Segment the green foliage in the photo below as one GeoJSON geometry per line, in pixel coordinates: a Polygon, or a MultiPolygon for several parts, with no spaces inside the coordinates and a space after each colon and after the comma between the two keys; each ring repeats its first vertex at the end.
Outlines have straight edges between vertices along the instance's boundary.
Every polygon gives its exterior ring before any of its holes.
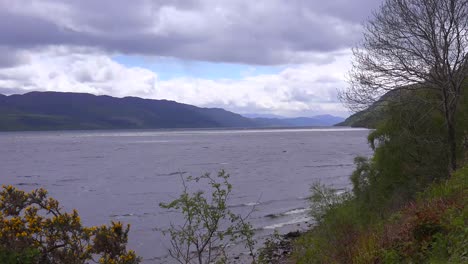
{"type": "Polygon", "coordinates": [[[445,135],[442,115],[429,103],[414,103],[410,97],[402,102],[388,105],[387,118],[385,122],[369,136],[369,140],[375,151],[372,161],[376,180],[372,187],[385,194],[378,201],[385,200],[395,203],[399,206],[434,180],[447,177],[448,160],[447,143],[444,139],[445,135]],[[400,201],[391,200],[396,198],[400,201]]]}
{"type": "Polygon", "coordinates": [[[326,214],[332,210],[337,208],[343,203],[351,198],[350,193],[345,193],[341,195],[337,195],[335,190],[319,183],[319,182],[313,183],[310,189],[311,193],[309,200],[311,208],[311,214],[314,219],[318,222],[322,222],[326,218],[326,214]]]}
{"type": "Polygon", "coordinates": [[[254,232],[252,226],[241,216],[236,214],[229,210],[227,203],[232,190],[232,186],[228,180],[230,175],[221,170],[216,177],[206,174],[199,177],[192,177],[182,178],[183,186],[183,192],[178,198],[168,203],[161,203],[160,207],[170,210],[176,210],[182,214],[185,221],[182,225],[171,224],[170,228],[162,230],[164,235],[169,235],[171,242],[170,255],[180,263],[223,263],[227,261],[227,257],[226,247],[230,244],[238,243],[242,241],[251,254],[253,262],[255,262],[255,256],[253,253],[253,247],[255,243],[253,239],[254,232]],[[211,193],[207,194],[202,191],[191,192],[187,183],[198,182],[206,182],[211,189],[211,193]]]}
{"type": "Polygon", "coordinates": [[[426,200],[435,201],[452,201],[451,205],[441,216],[441,225],[446,232],[437,233],[433,237],[433,241],[430,246],[429,259],[431,263],[468,263],[468,209],[466,205],[468,204],[468,165],[453,174],[451,178],[438,184],[434,184],[429,188],[419,195],[418,200],[420,203],[426,200]]]}
{"type": "MultiPolygon", "coordinates": [[[[354,195],[368,211],[382,211],[381,217],[385,216],[385,211],[391,211],[402,206],[409,200],[413,199],[415,194],[433,182],[449,177],[449,163],[448,142],[446,138],[446,130],[444,119],[438,106],[433,104],[435,95],[429,91],[416,91],[406,92],[402,91],[398,101],[394,100],[387,102],[382,119],[378,128],[369,135],[369,142],[374,150],[374,155],[371,159],[359,158],[355,160],[357,168],[351,177],[354,195]],[[381,210],[385,208],[390,210],[381,210]]],[[[465,118],[467,114],[461,111],[457,117],[458,128],[457,145],[462,146],[467,127],[465,118]]],[[[468,104],[465,100],[460,103],[460,109],[466,108],[468,104]]],[[[463,151],[460,146],[459,157],[463,151]]]]}
{"type": "Polygon", "coordinates": [[[458,171],[448,180],[435,184],[419,195],[418,199],[405,207],[400,213],[402,217],[396,218],[385,222],[386,227],[385,232],[381,232],[380,235],[382,250],[382,254],[375,257],[384,259],[390,253],[397,256],[404,262],[413,263],[468,263],[468,251],[466,250],[468,243],[468,230],[467,226],[468,212],[466,205],[468,202],[468,198],[466,194],[468,190],[466,183],[468,180],[468,167],[458,171]]]}
{"type": "Polygon", "coordinates": [[[82,225],[81,220],[76,210],[70,213],[63,212],[58,201],[47,196],[47,192],[43,189],[38,189],[28,193],[17,189],[11,186],[3,186],[0,195],[0,263],[51,264],[58,263],[83,264],[98,259],[99,263],[114,264],[135,264],[141,262],[134,252],[125,248],[128,239],[129,225],[125,229],[120,222],[112,222],[110,226],[88,227],[82,225]]]}
{"type": "Polygon", "coordinates": [[[317,225],[321,228],[314,228],[303,240],[299,240],[296,244],[301,245],[294,254],[297,258],[298,263],[345,263],[345,260],[350,258],[348,247],[342,245],[350,245],[354,242],[355,237],[361,226],[359,222],[360,217],[359,212],[352,201],[348,201],[338,206],[336,206],[325,214],[321,224],[317,225]]]}
{"type": "MultiPolygon", "coordinates": [[[[468,165],[456,171],[447,181],[445,181],[438,183],[433,184],[417,195],[418,200],[433,199],[448,197],[452,198],[466,190],[468,182],[468,165]]],[[[465,200],[467,197],[464,197],[465,200]]]]}
{"type": "Polygon", "coordinates": [[[363,219],[367,218],[359,211],[358,204],[351,193],[336,194],[336,191],[321,184],[316,183],[311,186],[312,194],[310,198],[311,206],[311,214],[317,222],[319,228],[315,228],[298,239],[295,243],[293,255],[297,263],[345,263],[345,260],[350,258],[348,247],[342,245],[350,245],[359,231],[364,225],[363,219]],[[329,246],[331,245],[341,245],[339,246],[329,246]]]}
{"type": "Polygon", "coordinates": [[[30,264],[37,263],[37,258],[38,260],[40,256],[40,252],[38,249],[34,248],[27,248],[20,252],[11,251],[8,249],[0,248],[0,263],[9,264],[30,264]]]}

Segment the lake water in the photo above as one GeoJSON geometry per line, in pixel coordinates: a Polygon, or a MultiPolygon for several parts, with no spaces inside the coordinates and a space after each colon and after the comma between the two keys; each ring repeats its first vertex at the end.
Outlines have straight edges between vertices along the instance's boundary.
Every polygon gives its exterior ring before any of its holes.
{"type": "Polygon", "coordinates": [[[106,224],[115,219],[132,225],[129,248],[133,249],[149,263],[167,263],[167,240],[153,228],[166,228],[177,216],[158,207],[158,203],[173,200],[181,191],[180,174],[198,176],[206,172],[214,173],[224,168],[231,176],[230,181],[235,186],[229,203],[232,209],[240,213],[248,213],[255,204],[255,210],[249,219],[256,229],[260,239],[277,229],[282,232],[304,227],[305,222],[309,223],[307,198],[310,185],[317,181],[337,189],[346,189],[350,187],[349,175],[354,169],[353,158],[359,155],[369,156],[371,152],[366,141],[369,131],[364,129],[334,128],[307,129],[218,130],[184,131],[119,131],[31,132],[0,133],[0,184],[12,184],[26,191],[43,186],[67,211],[76,207],[86,225],[106,224]]]}

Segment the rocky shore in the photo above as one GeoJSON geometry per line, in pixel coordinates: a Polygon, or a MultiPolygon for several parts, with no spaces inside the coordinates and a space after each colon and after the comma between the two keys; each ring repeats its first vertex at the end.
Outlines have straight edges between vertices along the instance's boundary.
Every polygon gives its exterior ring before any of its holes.
{"type": "MultiPolygon", "coordinates": [[[[257,258],[260,260],[259,263],[280,264],[291,264],[295,263],[291,259],[291,255],[293,251],[293,244],[294,240],[300,237],[305,231],[301,231],[297,230],[282,235],[278,234],[272,236],[265,241],[262,246],[257,252],[257,258]]],[[[252,263],[251,255],[244,253],[242,253],[230,260],[229,263],[238,264],[252,263]]]]}

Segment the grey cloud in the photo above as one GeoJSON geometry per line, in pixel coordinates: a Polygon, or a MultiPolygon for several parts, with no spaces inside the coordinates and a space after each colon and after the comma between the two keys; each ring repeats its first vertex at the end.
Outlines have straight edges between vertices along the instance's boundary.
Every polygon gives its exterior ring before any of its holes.
{"type": "Polygon", "coordinates": [[[375,0],[339,0],[317,1],[307,0],[281,1],[277,0],[261,1],[242,0],[236,1],[196,0],[137,0],[133,1],[121,0],[89,0],[71,1],[46,0],[33,6],[28,0],[18,0],[13,8],[10,1],[0,0],[0,45],[25,49],[57,45],[97,48],[110,52],[156,56],[168,56],[183,59],[254,64],[282,64],[308,61],[313,53],[332,53],[351,46],[360,38],[360,24],[380,2],[375,0]],[[53,10],[49,8],[54,5],[61,7],[53,10]]]}
{"type": "Polygon", "coordinates": [[[9,68],[22,64],[26,63],[28,60],[28,56],[22,52],[14,49],[9,48],[5,46],[0,46],[0,69],[5,68],[9,68]]]}

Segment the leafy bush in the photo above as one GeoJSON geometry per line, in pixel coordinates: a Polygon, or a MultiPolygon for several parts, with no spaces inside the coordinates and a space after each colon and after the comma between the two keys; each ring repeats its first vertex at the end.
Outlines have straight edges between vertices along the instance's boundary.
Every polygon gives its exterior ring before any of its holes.
{"type": "Polygon", "coordinates": [[[69,213],[63,212],[58,201],[47,196],[47,191],[43,189],[38,189],[28,193],[11,186],[4,186],[0,192],[0,263],[34,263],[49,264],[58,263],[81,264],[98,259],[99,263],[118,264],[132,264],[139,263],[140,259],[136,256],[135,252],[125,250],[128,237],[129,226],[125,227],[119,222],[112,222],[110,226],[84,227],[76,209],[69,213]]]}
{"type": "Polygon", "coordinates": [[[232,190],[232,186],[228,181],[230,176],[221,170],[216,177],[206,174],[199,177],[192,177],[182,178],[183,186],[183,191],[179,198],[167,203],[161,203],[160,206],[165,209],[176,210],[183,215],[184,223],[180,225],[171,224],[170,228],[161,231],[166,235],[169,235],[171,242],[171,247],[169,250],[169,254],[180,263],[224,263],[229,258],[226,249],[230,244],[244,242],[245,247],[248,248],[252,257],[252,262],[255,262],[253,232],[252,226],[241,216],[234,213],[228,208],[227,203],[232,190]],[[187,183],[193,183],[206,182],[211,189],[211,193],[207,195],[202,191],[191,192],[187,183]]]}

